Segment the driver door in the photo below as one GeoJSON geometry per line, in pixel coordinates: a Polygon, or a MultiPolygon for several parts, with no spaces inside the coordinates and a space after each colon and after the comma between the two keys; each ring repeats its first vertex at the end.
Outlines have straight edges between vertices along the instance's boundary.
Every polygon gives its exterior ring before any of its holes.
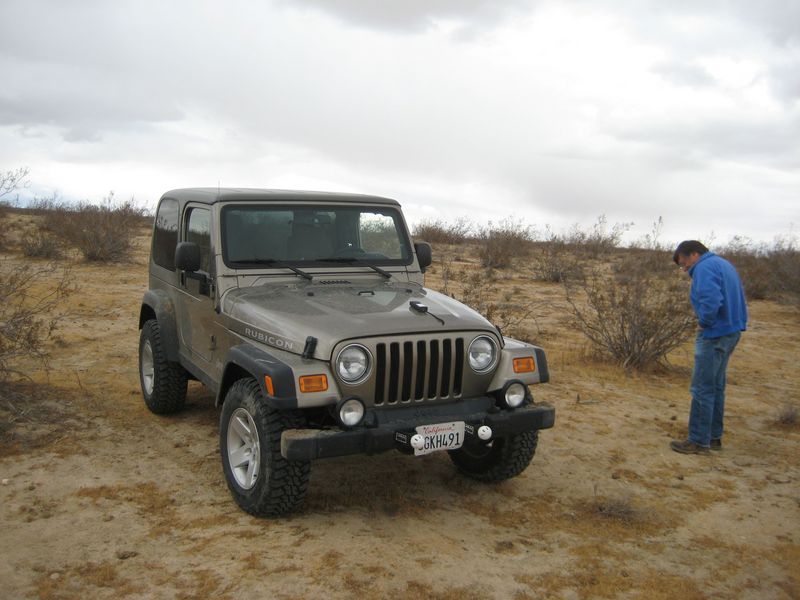
{"type": "Polygon", "coordinates": [[[211,227],[211,212],[208,207],[189,204],[185,209],[181,239],[198,245],[201,252],[201,269],[195,273],[179,272],[179,280],[177,309],[183,345],[191,352],[191,359],[197,362],[210,363],[216,348],[216,340],[214,334],[214,281],[212,272],[211,227]]]}

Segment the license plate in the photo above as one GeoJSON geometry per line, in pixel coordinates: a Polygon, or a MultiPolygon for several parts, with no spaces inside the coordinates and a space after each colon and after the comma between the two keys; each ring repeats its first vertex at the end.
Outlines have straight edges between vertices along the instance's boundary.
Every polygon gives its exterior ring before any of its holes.
{"type": "Polygon", "coordinates": [[[460,448],[464,442],[465,430],[465,422],[450,422],[445,423],[426,425],[416,427],[416,432],[423,436],[424,442],[423,448],[415,449],[415,455],[419,456],[438,451],[449,450],[460,448]]]}

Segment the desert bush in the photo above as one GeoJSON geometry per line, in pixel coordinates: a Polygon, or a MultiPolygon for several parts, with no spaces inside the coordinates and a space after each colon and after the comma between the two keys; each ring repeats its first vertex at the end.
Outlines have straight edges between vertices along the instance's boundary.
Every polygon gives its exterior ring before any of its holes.
{"type": "Polygon", "coordinates": [[[54,263],[33,264],[29,263],[16,265],[4,259],[0,264],[0,381],[6,381],[14,374],[21,373],[17,362],[22,358],[31,358],[44,362],[47,356],[44,344],[52,334],[57,323],[51,311],[74,289],[70,282],[68,269],[60,268],[54,263]]]}
{"type": "Polygon", "coordinates": [[[477,235],[478,245],[478,255],[482,266],[490,269],[497,268],[503,268],[511,266],[513,259],[525,257],[529,251],[531,242],[534,236],[530,227],[519,221],[515,221],[512,217],[508,217],[497,223],[489,222],[487,226],[480,228],[477,235]]]}
{"type": "Polygon", "coordinates": [[[540,281],[555,283],[560,283],[573,278],[580,277],[582,273],[581,261],[567,244],[563,237],[552,232],[547,228],[544,241],[536,243],[531,253],[530,262],[533,278],[540,281]]]}
{"type": "Polygon", "coordinates": [[[38,227],[31,231],[27,231],[21,238],[21,245],[24,256],[35,258],[58,259],[63,257],[63,246],[61,241],[54,233],[43,227],[38,227]]]}
{"type": "Polygon", "coordinates": [[[67,207],[62,204],[56,205],[45,222],[47,227],[55,227],[54,219],[60,221],[55,229],[66,243],[76,248],[86,260],[103,262],[123,260],[128,257],[132,249],[134,236],[137,228],[141,225],[146,214],[144,209],[138,206],[131,200],[120,203],[114,201],[113,192],[99,205],[82,202],[72,207],[67,207]]]}
{"type": "Polygon", "coordinates": [[[5,222],[7,219],[7,204],[0,202],[0,251],[6,248],[8,243],[7,238],[7,234],[8,228],[5,222]]]}
{"type": "Polygon", "coordinates": [[[15,170],[0,172],[0,249],[5,249],[8,243],[7,236],[7,226],[2,222],[6,220],[9,206],[7,197],[19,188],[28,186],[27,176],[30,170],[26,167],[22,167],[15,170]]]}
{"type": "Polygon", "coordinates": [[[563,237],[564,241],[569,245],[579,248],[583,253],[592,258],[596,258],[615,249],[620,245],[623,235],[632,227],[633,223],[615,223],[609,230],[606,215],[600,215],[590,231],[584,230],[576,223],[563,237]]]}
{"type": "Polygon", "coordinates": [[[731,239],[727,245],[719,249],[718,253],[730,261],[740,274],[747,297],[751,300],[771,300],[800,303],[800,251],[795,235],[777,237],[772,244],[757,244],[747,237],[737,236],[731,239]]]}
{"type": "Polygon", "coordinates": [[[566,281],[565,287],[575,324],[596,348],[626,368],[643,369],[665,362],[667,353],[688,340],[697,326],[689,304],[687,283],[673,267],[668,254],[654,252],[643,255],[628,255],[613,268],[604,270],[595,268],[578,280],[566,281]]]}
{"type": "Polygon", "coordinates": [[[9,170],[4,172],[0,172],[0,199],[2,199],[20,188],[25,187],[28,185],[27,177],[29,173],[29,169],[26,167],[21,167],[15,170],[9,170]]]}
{"type": "Polygon", "coordinates": [[[423,240],[432,244],[461,244],[467,241],[471,235],[473,230],[473,225],[468,219],[461,217],[450,223],[444,221],[439,219],[433,220],[424,220],[417,224],[413,229],[413,235],[415,239],[423,240]]]}
{"type": "Polygon", "coordinates": [[[523,334],[525,322],[529,320],[536,324],[535,311],[541,307],[541,302],[530,300],[521,294],[506,293],[503,298],[496,298],[493,288],[494,279],[491,270],[478,270],[474,271],[454,269],[451,262],[444,263],[443,274],[444,285],[442,292],[450,295],[481,314],[507,334],[518,337],[523,334]],[[444,273],[445,269],[447,273],[445,278],[444,273]]]}

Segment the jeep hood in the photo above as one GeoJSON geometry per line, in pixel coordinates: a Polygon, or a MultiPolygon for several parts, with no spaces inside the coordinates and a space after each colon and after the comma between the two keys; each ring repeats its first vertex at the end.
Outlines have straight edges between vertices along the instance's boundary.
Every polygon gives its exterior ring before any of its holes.
{"type": "Polygon", "coordinates": [[[344,340],[386,335],[446,332],[468,330],[497,331],[481,314],[449,297],[408,282],[359,285],[316,284],[312,282],[305,284],[262,285],[231,289],[223,298],[221,311],[231,319],[230,328],[251,339],[298,354],[302,352],[308,335],[318,339],[314,358],[329,360],[336,344],[344,340]],[[411,300],[428,307],[428,314],[411,309],[411,300]]]}

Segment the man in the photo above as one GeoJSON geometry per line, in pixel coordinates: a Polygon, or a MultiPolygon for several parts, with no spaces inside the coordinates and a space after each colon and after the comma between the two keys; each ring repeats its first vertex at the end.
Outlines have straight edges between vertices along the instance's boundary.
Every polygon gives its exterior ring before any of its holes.
{"type": "Polygon", "coordinates": [[[690,414],[688,439],[684,441],[672,441],[670,445],[674,451],[687,454],[705,454],[710,449],[721,450],[725,395],[726,371],[729,359],[747,325],[747,310],[744,292],[738,273],[729,262],[711,252],[698,240],[680,242],[673,256],[674,262],[692,278],[690,297],[699,325],[695,346],[695,360],[691,386],[692,401],[690,414]]]}

